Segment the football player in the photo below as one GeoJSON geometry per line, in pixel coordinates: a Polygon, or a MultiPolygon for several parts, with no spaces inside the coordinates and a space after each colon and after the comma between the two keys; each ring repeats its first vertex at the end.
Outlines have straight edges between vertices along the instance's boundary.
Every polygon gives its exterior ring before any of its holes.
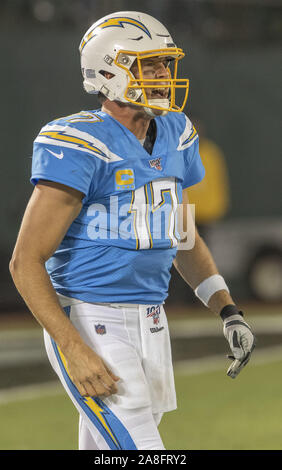
{"type": "Polygon", "coordinates": [[[178,77],[178,64],[184,56],[165,27],[157,20],[144,13],[127,11],[114,13],[99,20],[85,33],[80,45],[81,63],[84,87],[89,94],[99,94],[101,109],[84,111],[52,121],[41,129],[34,143],[31,181],[35,187],[25,212],[10,265],[10,270],[16,286],[29,308],[43,328],[47,354],[52,365],[80,414],[79,449],[165,449],[158,428],[163,413],[177,408],[168,327],[164,307],[168,291],[172,263],[206,306],[222,318],[224,334],[231,346],[233,361],[227,375],[234,378],[248,361],[254,346],[254,336],[235,303],[207,247],[195,229],[184,190],[202,180],[204,171],[198,150],[198,134],[183,110],[187,99],[189,81],[178,77]],[[177,227],[177,212],[182,202],[183,223],[177,227]],[[180,90],[181,102],[176,101],[180,90]]]}

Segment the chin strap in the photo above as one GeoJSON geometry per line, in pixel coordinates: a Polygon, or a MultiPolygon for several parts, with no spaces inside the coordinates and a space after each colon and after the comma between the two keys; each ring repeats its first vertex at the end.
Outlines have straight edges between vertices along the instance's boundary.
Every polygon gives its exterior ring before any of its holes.
{"type": "MultiPolygon", "coordinates": [[[[148,100],[148,104],[154,106],[156,106],[164,108],[163,110],[150,108],[148,107],[144,107],[145,112],[150,116],[153,117],[159,116],[163,116],[167,115],[169,106],[170,104],[168,99],[151,99],[153,100],[148,100]]],[[[145,102],[143,97],[142,95],[141,100],[143,103],[145,102]]]]}

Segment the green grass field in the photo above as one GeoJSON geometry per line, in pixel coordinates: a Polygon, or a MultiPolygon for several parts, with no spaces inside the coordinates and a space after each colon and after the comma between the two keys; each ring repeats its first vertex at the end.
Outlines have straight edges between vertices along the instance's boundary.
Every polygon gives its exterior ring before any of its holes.
{"type": "MultiPolygon", "coordinates": [[[[178,399],[178,410],[165,415],[160,426],[160,431],[167,450],[221,449],[247,449],[256,450],[282,449],[282,360],[262,365],[249,365],[235,381],[225,376],[225,370],[194,375],[176,374],[176,383],[178,399]]],[[[77,437],[78,415],[69,399],[63,393],[58,395],[8,403],[0,405],[1,426],[0,431],[0,449],[66,450],[77,449],[77,437]]]]}

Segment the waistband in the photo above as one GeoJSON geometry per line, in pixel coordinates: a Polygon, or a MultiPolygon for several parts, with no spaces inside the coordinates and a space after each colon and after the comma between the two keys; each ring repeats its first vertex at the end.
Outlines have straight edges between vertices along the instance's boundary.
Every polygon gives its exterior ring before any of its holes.
{"type": "MultiPolygon", "coordinates": [[[[94,303],[89,303],[91,305],[95,305],[106,306],[114,308],[139,308],[140,305],[146,306],[147,305],[154,305],[152,304],[142,304],[122,303],[100,303],[96,302],[94,303]]],[[[64,295],[57,293],[59,299],[62,306],[64,307],[83,303],[88,303],[82,300],[77,299],[64,296],[64,295]]],[[[164,304],[159,304],[161,305],[165,304],[163,303],[164,304]]]]}

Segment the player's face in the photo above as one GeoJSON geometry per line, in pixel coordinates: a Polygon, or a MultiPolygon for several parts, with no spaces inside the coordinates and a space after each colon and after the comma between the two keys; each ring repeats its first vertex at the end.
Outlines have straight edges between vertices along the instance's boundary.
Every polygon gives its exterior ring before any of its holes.
{"type": "MultiPolygon", "coordinates": [[[[146,88],[146,92],[148,100],[155,99],[163,99],[168,97],[169,93],[169,87],[161,87],[164,85],[169,85],[169,83],[165,80],[170,78],[169,65],[169,61],[165,58],[150,58],[141,60],[141,66],[142,70],[143,80],[150,80],[154,79],[158,80],[155,84],[152,81],[152,85],[156,85],[156,88],[146,88]]],[[[133,64],[131,70],[136,79],[141,78],[139,70],[137,64],[133,64]]]]}

